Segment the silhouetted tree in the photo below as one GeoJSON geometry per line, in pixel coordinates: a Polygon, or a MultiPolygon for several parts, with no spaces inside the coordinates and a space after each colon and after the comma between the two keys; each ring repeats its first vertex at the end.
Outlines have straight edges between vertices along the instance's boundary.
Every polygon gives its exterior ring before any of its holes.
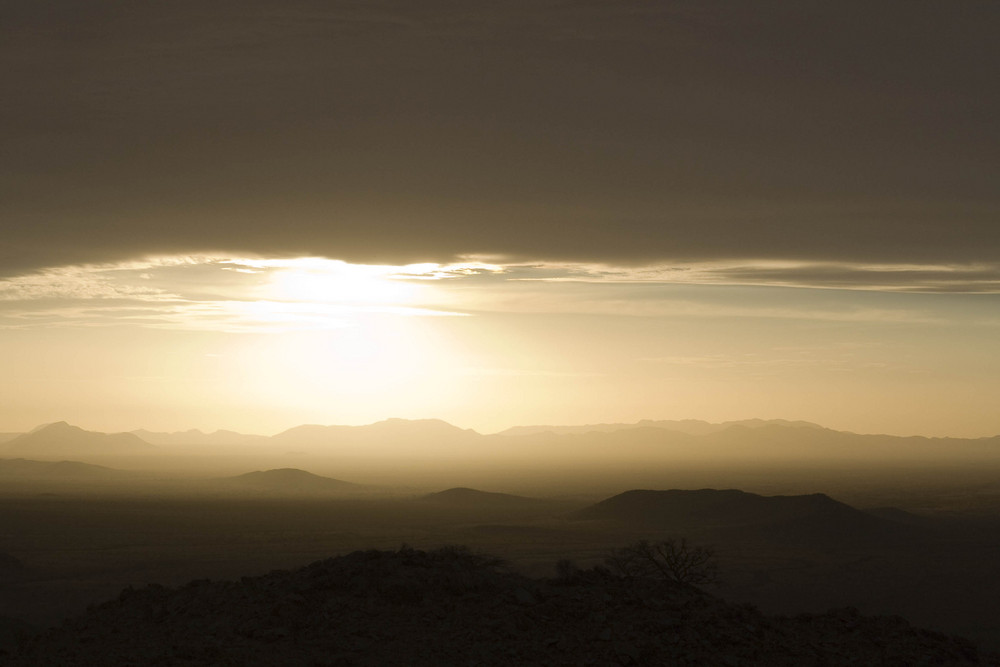
{"type": "Polygon", "coordinates": [[[608,567],[621,576],[632,577],[658,577],[673,581],[695,585],[714,584],[717,580],[717,567],[714,550],[708,547],[690,545],[684,537],[678,540],[670,539],[654,543],[644,540],[622,548],[613,550],[605,560],[608,567]]]}

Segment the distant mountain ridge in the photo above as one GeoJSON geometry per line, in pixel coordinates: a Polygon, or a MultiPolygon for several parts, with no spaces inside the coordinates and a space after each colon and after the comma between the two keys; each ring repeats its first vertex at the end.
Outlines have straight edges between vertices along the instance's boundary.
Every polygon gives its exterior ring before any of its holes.
{"type": "Polygon", "coordinates": [[[147,442],[157,446],[218,446],[260,444],[269,441],[269,436],[246,434],[228,430],[218,430],[208,433],[196,429],[174,432],[155,432],[142,429],[138,429],[130,432],[147,442]]]}
{"type": "Polygon", "coordinates": [[[438,419],[415,420],[390,419],[363,426],[323,425],[301,425],[272,436],[271,440],[287,449],[312,453],[425,456],[462,452],[461,445],[480,439],[482,435],[470,429],[462,429],[438,419]]]}
{"type": "Polygon", "coordinates": [[[479,435],[475,431],[458,427],[439,419],[428,419],[412,420],[396,418],[392,418],[365,425],[323,425],[309,424],[297,426],[271,437],[275,439],[293,439],[303,435],[313,436],[318,434],[323,435],[368,434],[374,433],[395,435],[402,434],[408,435],[416,433],[440,435],[474,434],[479,435]]]}
{"type": "Polygon", "coordinates": [[[0,459],[0,479],[7,478],[22,480],[59,480],[80,481],[117,480],[131,476],[123,471],[103,466],[74,461],[38,461],[19,458],[17,459],[0,459]]]}
{"type": "Polygon", "coordinates": [[[301,425],[269,437],[221,430],[210,434],[195,430],[171,433],[135,432],[110,434],[87,431],[63,422],[48,424],[0,443],[0,457],[85,460],[89,456],[131,455],[150,451],[165,456],[186,448],[185,454],[228,454],[239,453],[349,457],[353,459],[416,459],[515,460],[551,463],[556,460],[592,464],[605,460],[638,463],[705,462],[718,463],[779,461],[783,463],[804,463],[880,461],[928,464],[943,460],[969,462],[1000,462],[1000,436],[971,439],[859,434],[828,429],[809,422],[754,419],[713,424],[697,420],[645,420],[632,424],[604,424],[580,426],[520,426],[497,434],[485,435],[435,419],[418,420],[390,419],[366,425],[301,425]],[[136,434],[141,434],[157,442],[151,443],[136,434]]]}
{"type": "Polygon", "coordinates": [[[608,457],[620,460],[655,462],[684,461],[726,462],[743,461],[780,461],[786,463],[833,461],[901,461],[925,463],[936,460],[1000,461],[1000,436],[976,439],[909,437],[882,435],[865,435],[832,430],[817,426],[790,426],[779,423],[754,423],[750,425],[734,424],[699,435],[656,427],[635,425],[618,430],[560,434],[549,431],[510,436],[506,435],[487,436],[496,440],[509,442],[506,451],[556,458],[571,457],[577,460],[597,460],[608,457]]]}
{"type": "Polygon", "coordinates": [[[70,458],[76,459],[82,456],[101,456],[145,453],[154,450],[154,446],[131,433],[115,433],[111,434],[86,430],[61,421],[42,426],[0,445],[0,455],[33,459],[70,458]]]}
{"type": "Polygon", "coordinates": [[[517,426],[501,431],[496,435],[509,435],[514,436],[547,433],[562,435],[577,435],[595,432],[606,433],[638,428],[654,428],[674,431],[691,435],[705,435],[725,430],[733,426],[752,428],[775,425],[793,428],[803,428],[822,429],[822,426],[807,421],[792,421],[780,419],[765,420],[759,419],[740,420],[717,423],[691,419],[679,420],[651,420],[645,419],[635,423],[604,423],[584,425],[537,425],[517,426]]]}

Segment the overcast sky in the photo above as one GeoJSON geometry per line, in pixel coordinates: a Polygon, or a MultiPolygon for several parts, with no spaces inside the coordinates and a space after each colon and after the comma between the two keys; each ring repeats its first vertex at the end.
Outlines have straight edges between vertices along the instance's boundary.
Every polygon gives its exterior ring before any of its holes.
{"type": "Polygon", "coordinates": [[[9,275],[45,266],[117,260],[154,253],[226,251],[325,256],[367,262],[447,261],[465,255],[628,264],[739,258],[930,264],[995,264],[1000,254],[1000,85],[1000,4],[994,0],[666,1],[339,2],[214,0],[148,2],[1,0],[0,141],[0,270],[9,275]]]}

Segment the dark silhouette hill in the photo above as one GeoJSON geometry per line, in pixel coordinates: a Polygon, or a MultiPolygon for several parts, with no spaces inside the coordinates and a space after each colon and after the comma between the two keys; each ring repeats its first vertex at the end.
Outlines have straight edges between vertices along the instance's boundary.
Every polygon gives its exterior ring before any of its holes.
{"type": "MultiPolygon", "coordinates": [[[[19,559],[5,552],[0,552],[0,586],[7,586],[23,580],[28,577],[31,573],[28,567],[19,559]]],[[[0,635],[3,635],[4,616],[0,613],[0,635]]]]}
{"type": "Polygon", "coordinates": [[[0,459],[0,479],[35,480],[99,481],[110,481],[126,478],[130,475],[123,471],[103,466],[74,461],[39,461],[23,459],[0,459]]]}
{"type": "Polygon", "coordinates": [[[698,490],[630,490],[578,511],[571,516],[577,520],[599,519],[654,524],[742,525],[767,523],[832,511],[857,512],[848,506],[838,502],[823,494],[767,497],[734,489],[724,490],[702,489],[698,490]]]}
{"type": "Polygon", "coordinates": [[[29,636],[37,632],[37,629],[22,620],[10,617],[4,615],[0,615],[0,659],[2,659],[8,649],[13,647],[21,637],[29,636]]]}
{"type": "Polygon", "coordinates": [[[899,539],[911,533],[908,527],[856,509],[822,494],[787,496],[763,496],[738,490],[701,489],[697,490],[630,490],[569,515],[571,520],[601,520],[682,531],[689,529],[736,529],[745,534],[763,537],[774,540],[808,542],[818,546],[823,543],[839,544],[876,539],[899,539]]]}
{"type": "Polygon", "coordinates": [[[941,520],[906,511],[895,507],[875,507],[862,510],[867,514],[899,524],[929,528],[939,528],[942,524],[941,520]]]}
{"type": "Polygon", "coordinates": [[[996,656],[983,654],[968,641],[914,628],[900,617],[865,617],[852,608],[795,617],[768,617],[749,605],[732,605],[690,586],[662,580],[620,578],[601,570],[579,571],[558,579],[532,579],[504,570],[496,560],[457,548],[425,552],[404,548],[398,551],[360,551],[296,569],[233,581],[195,581],[175,589],[156,585],[123,591],[119,596],[33,639],[10,648],[4,663],[13,666],[155,664],[188,665],[227,664],[254,665],[504,665],[752,665],[787,666],[999,664],[996,656]]]}
{"type": "Polygon", "coordinates": [[[19,574],[25,570],[24,564],[18,559],[6,553],[0,552],[0,579],[12,574],[19,574]]]}
{"type": "Polygon", "coordinates": [[[30,432],[17,437],[0,446],[0,453],[4,456],[47,459],[52,458],[78,458],[84,456],[101,456],[145,453],[154,450],[154,446],[131,433],[115,433],[111,434],[86,430],[63,422],[55,422],[38,428],[30,432]]]}
{"type": "Polygon", "coordinates": [[[433,493],[420,497],[422,501],[445,505],[464,507],[488,507],[492,508],[505,507],[519,508],[532,504],[537,504],[544,501],[533,498],[508,494],[482,491],[464,487],[457,487],[433,493]]]}
{"type": "Polygon", "coordinates": [[[316,475],[300,469],[289,468],[256,471],[218,480],[230,488],[279,494],[308,494],[341,493],[361,488],[359,485],[337,479],[316,475]]]}

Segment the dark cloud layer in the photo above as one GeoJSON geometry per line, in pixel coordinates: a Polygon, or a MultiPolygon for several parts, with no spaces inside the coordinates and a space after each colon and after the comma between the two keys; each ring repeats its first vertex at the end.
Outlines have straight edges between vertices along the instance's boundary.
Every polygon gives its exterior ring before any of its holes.
{"type": "Polygon", "coordinates": [[[322,255],[358,261],[446,260],[462,254],[503,254],[518,258],[624,262],[741,258],[956,263],[991,261],[1000,255],[1000,85],[1000,4],[992,0],[935,1],[578,2],[337,2],[298,0],[144,2],[0,0],[3,105],[0,109],[0,271],[8,274],[46,265],[119,259],[139,254],[217,250],[322,255]]]}

